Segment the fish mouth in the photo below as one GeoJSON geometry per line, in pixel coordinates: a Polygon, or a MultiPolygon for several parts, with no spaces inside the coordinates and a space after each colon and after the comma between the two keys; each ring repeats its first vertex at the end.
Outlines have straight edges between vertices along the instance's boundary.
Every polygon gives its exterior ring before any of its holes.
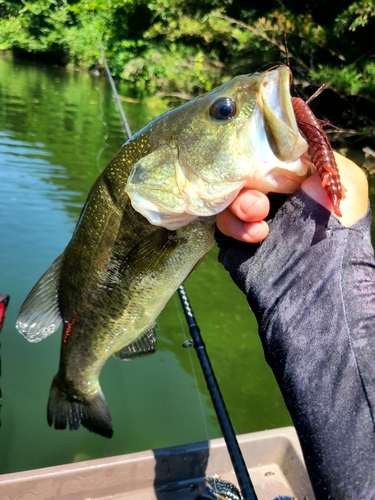
{"type": "Polygon", "coordinates": [[[233,201],[243,186],[266,192],[292,193],[309,173],[302,158],[307,150],[307,144],[298,129],[290,94],[290,71],[285,65],[266,72],[236,77],[212,93],[185,105],[189,113],[189,120],[183,115],[183,130],[174,124],[168,140],[159,141],[154,149],[135,163],[128,179],[126,190],[134,209],[146,217],[151,224],[175,230],[197,218],[211,216],[220,212],[233,201]],[[218,123],[207,117],[212,105],[219,97],[229,97],[238,105],[238,113],[233,119],[218,123]]]}
{"type": "Polygon", "coordinates": [[[265,131],[270,145],[276,157],[282,161],[292,162],[298,160],[305,152],[307,148],[307,144],[304,138],[300,134],[294,112],[291,99],[290,88],[291,73],[288,67],[284,66],[279,67],[266,73],[262,86],[261,98],[263,110],[265,118],[265,131]]]}

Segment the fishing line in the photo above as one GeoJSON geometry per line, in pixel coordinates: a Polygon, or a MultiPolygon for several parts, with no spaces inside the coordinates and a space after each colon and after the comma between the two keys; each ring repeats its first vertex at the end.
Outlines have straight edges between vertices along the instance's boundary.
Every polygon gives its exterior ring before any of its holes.
{"type": "MultiPolygon", "coordinates": [[[[199,390],[198,379],[196,373],[192,356],[190,349],[187,349],[189,357],[191,368],[192,374],[196,385],[196,389],[197,393],[202,416],[203,424],[205,431],[207,443],[210,440],[209,435],[204,408],[201,391],[199,390]]],[[[180,324],[181,332],[183,339],[183,347],[191,347],[193,344],[188,344],[192,341],[188,337],[186,331],[186,322],[184,323],[182,318],[181,309],[178,305],[177,293],[176,292],[173,296],[175,306],[180,324]]]]}

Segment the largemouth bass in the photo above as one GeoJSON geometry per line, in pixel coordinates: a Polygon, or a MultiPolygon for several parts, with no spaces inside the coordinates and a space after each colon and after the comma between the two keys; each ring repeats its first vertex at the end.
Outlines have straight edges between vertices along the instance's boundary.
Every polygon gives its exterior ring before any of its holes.
{"type": "Polygon", "coordinates": [[[308,146],[299,133],[291,104],[289,88],[289,69],[280,66],[272,71],[237,77],[210,93],[186,103],[154,120],[125,143],[91,188],[70,243],[36,284],[23,304],[17,322],[17,329],[31,342],[38,342],[53,333],[63,323],[59,371],[52,382],[47,413],[49,425],[59,429],[76,429],[81,425],[103,436],[112,437],[112,420],[99,383],[99,375],[106,360],[112,355],[125,359],[155,351],[156,347],[154,328],[155,320],[173,293],[214,245],[214,215],[226,208],[245,184],[266,192],[272,191],[292,193],[310,173],[301,158],[308,146]]]}

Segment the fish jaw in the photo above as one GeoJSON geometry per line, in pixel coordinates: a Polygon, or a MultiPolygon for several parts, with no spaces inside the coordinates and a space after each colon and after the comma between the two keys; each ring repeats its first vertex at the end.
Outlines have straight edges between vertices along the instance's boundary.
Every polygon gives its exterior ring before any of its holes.
{"type": "Polygon", "coordinates": [[[154,134],[160,126],[169,137],[169,141],[156,142],[151,152],[136,163],[129,177],[126,188],[134,209],[146,217],[150,223],[173,230],[183,226],[196,218],[215,215],[225,209],[235,198],[243,186],[252,187],[266,193],[270,191],[289,193],[297,189],[310,172],[303,157],[307,149],[307,143],[299,132],[291,103],[289,88],[290,73],[287,67],[281,66],[273,70],[235,78],[211,93],[191,101],[161,117],[153,127],[154,134]],[[214,119],[210,114],[213,107],[224,97],[235,103],[236,115],[226,121],[214,119]]]}
{"type": "MultiPolygon", "coordinates": [[[[275,154],[280,160],[292,165],[300,159],[307,150],[307,144],[304,138],[300,134],[294,112],[290,95],[290,70],[284,66],[280,66],[278,70],[270,71],[267,78],[263,83],[263,90],[261,94],[263,113],[265,120],[263,127],[266,129],[266,134],[270,144],[275,154]]],[[[293,170],[293,165],[289,170],[293,170]]]]}

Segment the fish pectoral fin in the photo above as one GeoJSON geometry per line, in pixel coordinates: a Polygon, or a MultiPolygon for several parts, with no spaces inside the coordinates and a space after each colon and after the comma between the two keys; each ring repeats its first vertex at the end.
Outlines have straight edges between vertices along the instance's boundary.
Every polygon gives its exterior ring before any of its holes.
{"type": "Polygon", "coordinates": [[[205,258],[208,254],[207,252],[193,267],[189,272],[185,279],[184,278],[184,282],[195,272],[205,258]]]}
{"type": "Polygon", "coordinates": [[[186,243],[185,239],[176,237],[175,232],[162,228],[158,229],[142,240],[136,245],[132,249],[125,258],[121,268],[124,273],[138,276],[147,275],[160,269],[165,265],[175,252],[180,245],[186,243]]]}
{"type": "Polygon", "coordinates": [[[139,357],[152,354],[157,351],[157,339],[154,325],[148,331],[140,336],[140,337],[130,344],[113,354],[113,356],[125,361],[127,361],[139,357]]]}
{"type": "Polygon", "coordinates": [[[38,281],[26,298],[21,308],[17,319],[16,326],[20,333],[26,337],[31,342],[39,342],[53,333],[59,326],[62,320],[59,305],[58,293],[59,279],[62,261],[62,255],[60,255],[38,281]]]}

